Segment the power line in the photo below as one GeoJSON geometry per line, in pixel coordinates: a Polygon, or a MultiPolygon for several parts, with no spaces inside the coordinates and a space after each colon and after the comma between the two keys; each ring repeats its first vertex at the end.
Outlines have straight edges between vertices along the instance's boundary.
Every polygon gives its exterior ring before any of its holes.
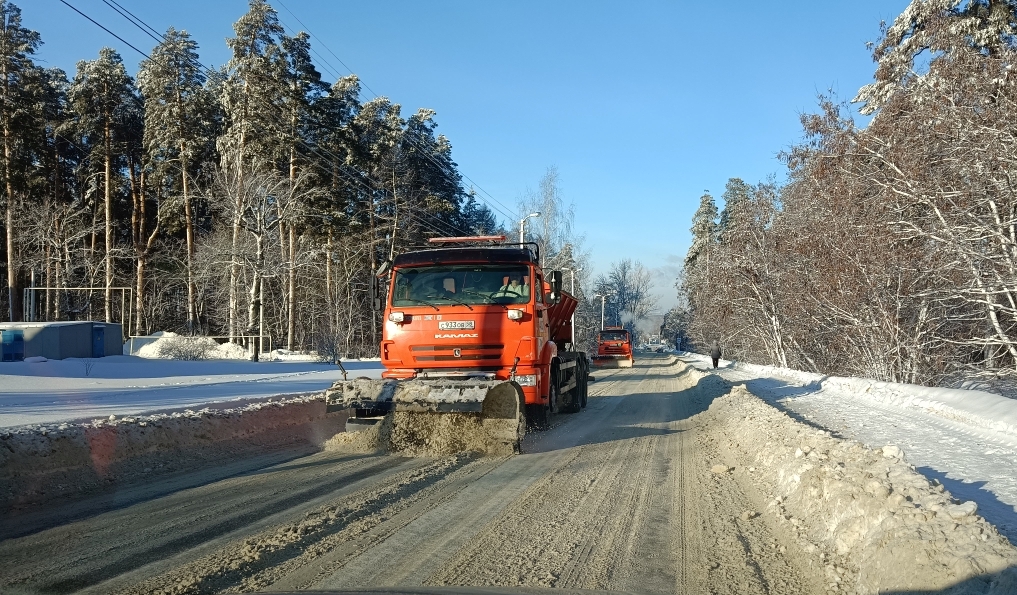
{"type": "MultiPolygon", "coordinates": [[[[141,29],[158,43],[160,43],[165,40],[165,35],[159,33],[142,19],[138,17],[122,6],[115,0],[102,0],[109,6],[130,22],[141,29]]],[[[336,154],[327,149],[324,149],[326,153],[340,164],[341,171],[347,179],[359,184],[372,193],[373,189],[349,171],[336,154]]],[[[451,229],[453,234],[464,234],[468,235],[469,231],[458,228],[447,222],[441,222],[451,229]]],[[[318,148],[312,147],[302,140],[296,137],[296,141],[318,156],[323,157],[318,151],[318,148]]],[[[197,65],[205,70],[210,76],[216,76],[220,73],[218,73],[196,60],[197,65]]],[[[432,230],[442,234],[449,232],[440,230],[431,225],[427,225],[426,222],[418,221],[427,226],[432,230]]],[[[424,214],[429,215],[436,223],[441,221],[435,215],[424,211],[424,214]]],[[[281,107],[271,104],[271,102],[263,102],[274,108],[281,111],[281,107]]],[[[312,51],[324,61],[326,60],[312,48],[312,51]]],[[[324,170],[324,166],[318,164],[320,168],[324,170]]],[[[443,170],[447,177],[449,172],[443,170]]],[[[367,178],[371,179],[369,173],[367,178]]],[[[417,148],[423,152],[418,146],[417,148]]]]}
{"type": "MultiPolygon", "coordinates": [[[[460,175],[471,183],[476,188],[489,197],[493,202],[502,207],[500,210],[481,196],[481,200],[493,207],[505,216],[512,220],[514,216],[501,209],[508,209],[505,205],[496,199],[492,194],[488,192],[466,174],[459,172],[460,175]]],[[[308,27],[280,0],[274,0],[281,6],[306,30],[309,35],[314,36],[308,27]]],[[[341,60],[321,39],[316,39],[326,51],[327,51],[352,74],[355,74],[352,69],[341,60]]],[[[372,93],[376,98],[380,96],[372,89],[365,82],[361,81],[364,88],[372,93]]],[[[443,168],[432,159],[430,159],[434,165],[443,168]]],[[[323,59],[327,65],[327,60],[323,59]]]]}
{"type": "MultiPolygon", "coordinates": [[[[143,20],[132,13],[114,0],[103,0],[104,3],[152,38],[158,43],[165,41],[165,35],[160,34],[143,20]]],[[[348,170],[338,155],[327,149],[323,149],[334,161],[339,167],[339,171],[344,177],[366,189],[369,194],[375,192],[372,187],[348,170]]],[[[149,55],[127,42],[107,28],[69,4],[64,0],[60,0],[65,4],[148,59],[151,59],[149,55]]],[[[422,226],[440,235],[450,233],[443,230],[421,218],[419,214],[409,209],[404,213],[410,218],[414,219],[422,226]]],[[[420,213],[431,217],[434,222],[445,226],[455,234],[464,233],[468,235],[468,231],[460,228],[448,222],[441,221],[436,215],[424,211],[420,213]]],[[[298,137],[294,137],[295,141],[313,154],[327,161],[319,151],[320,147],[313,147],[298,137]]],[[[221,74],[197,60],[194,60],[195,65],[206,71],[207,75],[218,78],[221,74]]],[[[277,111],[282,111],[282,107],[267,101],[258,101],[277,111]]],[[[332,173],[321,163],[311,161],[326,173],[332,173]]],[[[377,183],[368,173],[367,178],[377,183]]],[[[280,120],[277,120],[277,124],[286,124],[280,120]]],[[[427,157],[426,153],[418,147],[417,148],[427,157]]],[[[443,173],[449,174],[442,169],[443,173]]]]}
{"type": "Polygon", "coordinates": [[[164,39],[164,34],[160,33],[149,26],[144,21],[137,17],[127,9],[114,0],[102,0],[105,4],[126,18],[159,43],[164,39]]]}
{"type": "Polygon", "coordinates": [[[123,43],[140,54],[148,58],[150,57],[144,52],[140,50],[96,21],[69,3],[65,0],[59,0],[59,1],[73,10],[123,43]]]}

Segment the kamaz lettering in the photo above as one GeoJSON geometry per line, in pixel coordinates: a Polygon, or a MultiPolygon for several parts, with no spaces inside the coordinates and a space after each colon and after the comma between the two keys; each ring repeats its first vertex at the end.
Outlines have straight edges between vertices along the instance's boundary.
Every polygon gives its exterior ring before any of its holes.
{"type": "Polygon", "coordinates": [[[474,333],[448,333],[444,334],[436,334],[434,337],[437,339],[464,338],[478,338],[480,334],[474,333]]]}

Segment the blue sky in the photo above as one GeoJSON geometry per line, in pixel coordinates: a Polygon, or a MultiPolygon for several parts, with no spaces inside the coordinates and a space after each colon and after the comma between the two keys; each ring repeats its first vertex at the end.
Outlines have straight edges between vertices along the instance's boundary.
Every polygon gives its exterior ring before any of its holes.
{"type": "MultiPolygon", "coordinates": [[[[285,0],[273,3],[287,28],[301,30],[297,17],[313,34],[312,44],[323,57],[317,65],[329,81],[349,72],[324,46],[336,54],[372,91],[400,103],[407,115],[422,106],[437,110],[438,130],[450,138],[460,170],[514,214],[519,199],[553,165],[558,168],[566,200],[576,204],[576,224],[591,251],[595,270],[583,273],[592,277],[622,258],[636,259],[655,271],[662,310],[673,304],[673,276],[690,243],[690,219],[705,188],[719,198],[728,177],[740,177],[751,183],[784,176],[777,154],[800,138],[799,115],[815,108],[817,94],[831,89],[846,100],[871,79],[875,68],[865,42],[877,40],[881,19],[889,22],[907,6],[907,0],[670,2],[532,1],[370,1],[285,0]]],[[[134,73],[140,56],[57,0],[14,0],[22,9],[24,24],[43,35],[39,61],[73,72],[76,60],[94,59],[104,44],[116,48],[134,73]]],[[[247,10],[247,0],[117,0],[160,32],[171,26],[189,31],[200,44],[203,63],[218,65],[230,59],[223,39],[232,34],[231,24],[247,10]]],[[[67,1],[145,52],[155,42],[99,0],[67,1]]]]}

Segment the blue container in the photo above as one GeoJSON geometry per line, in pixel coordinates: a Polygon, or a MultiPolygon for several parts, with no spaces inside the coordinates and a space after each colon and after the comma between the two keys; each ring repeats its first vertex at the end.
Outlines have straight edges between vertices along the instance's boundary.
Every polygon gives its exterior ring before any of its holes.
{"type": "Polygon", "coordinates": [[[0,349],[0,361],[8,362],[19,361],[23,361],[25,357],[24,340],[24,331],[20,330],[5,330],[0,332],[0,345],[2,345],[2,349],[0,349]]]}

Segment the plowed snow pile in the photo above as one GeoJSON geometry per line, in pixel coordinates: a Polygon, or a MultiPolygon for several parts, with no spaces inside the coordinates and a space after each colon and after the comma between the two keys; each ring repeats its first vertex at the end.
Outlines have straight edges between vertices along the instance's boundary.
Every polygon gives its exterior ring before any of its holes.
{"type": "Polygon", "coordinates": [[[414,413],[396,412],[386,416],[382,421],[366,431],[338,434],[325,444],[326,449],[340,451],[360,453],[389,452],[410,456],[440,456],[471,452],[488,455],[506,455],[514,453],[512,447],[503,442],[492,429],[491,424],[501,420],[482,420],[478,414],[446,413],[414,413]]]}
{"type": "MultiPolygon", "coordinates": [[[[714,472],[734,472],[755,485],[767,501],[764,514],[795,535],[806,552],[817,552],[832,590],[853,593],[882,593],[895,590],[930,591],[956,586],[965,593],[1017,593],[1017,550],[977,513],[975,502],[956,502],[941,485],[931,483],[908,464],[902,452],[895,445],[873,450],[856,442],[844,440],[798,422],[760,400],[738,384],[728,394],[713,401],[707,413],[719,449],[735,467],[714,468],[714,472]]],[[[690,374],[710,375],[690,370],[690,374]]]]}
{"type": "Polygon", "coordinates": [[[93,420],[88,423],[69,423],[25,426],[0,430],[0,512],[22,505],[40,503],[64,496],[79,496],[115,483],[138,481],[156,474],[164,467],[177,467],[182,459],[215,460],[252,447],[281,445],[304,441],[321,444],[336,433],[345,421],[345,416],[326,416],[322,393],[314,393],[227,409],[210,409],[93,420]]]}

